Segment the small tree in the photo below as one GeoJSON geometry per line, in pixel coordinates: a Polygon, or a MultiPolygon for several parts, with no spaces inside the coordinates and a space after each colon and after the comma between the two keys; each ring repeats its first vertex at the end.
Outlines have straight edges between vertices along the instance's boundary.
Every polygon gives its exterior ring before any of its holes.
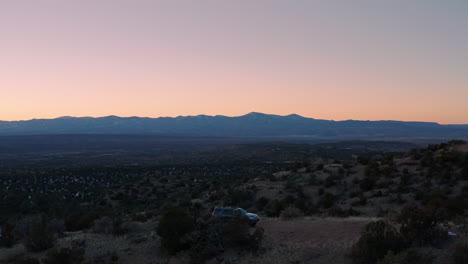
{"type": "Polygon", "coordinates": [[[161,238],[161,243],[164,248],[168,250],[169,254],[173,255],[179,251],[188,247],[188,243],[182,240],[184,236],[194,230],[194,220],[187,211],[183,208],[176,206],[168,206],[165,210],[162,216],[156,229],[157,233],[161,238]]]}
{"type": "Polygon", "coordinates": [[[444,220],[446,215],[444,210],[437,205],[437,203],[432,203],[428,204],[425,208],[409,207],[404,207],[397,218],[397,222],[401,224],[400,231],[401,234],[410,241],[422,244],[429,242],[436,242],[435,239],[439,237],[435,236],[440,233],[436,229],[439,223],[444,220]]]}
{"type": "Polygon", "coordinates": [[[406,248],[406,244],[404,239],[397,231],[394,227],[381,220],[376,222],[372,222],[366,225],[357,243],[353,246],[351,254],[354,263],[359,264],[372,264],[381,259],[390,251],[397,253],[406,248]]]}
{"type": "Polygon", "coordinates": [[[55,235],[52,231],[46,218],[42,216],[39,221],[31,224],[28,229],[28,233],[24,239],[24,244],[27,249],[31,251],[36,252],[42,251],[50,248],[54,245],[56,240],[55,235]]]}

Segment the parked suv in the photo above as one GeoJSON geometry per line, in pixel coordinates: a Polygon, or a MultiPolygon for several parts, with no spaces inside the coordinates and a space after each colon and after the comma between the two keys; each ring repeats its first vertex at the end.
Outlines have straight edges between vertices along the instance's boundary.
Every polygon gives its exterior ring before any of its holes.
{"type": "Polygon", "coordinates": [[[255,226],[256,224],[260,219],[258,215],[256,214],[247,212],[245,209],[239,208],[227,208],[215,207],[213,211],[212,216],[222,218],[231,218],[237,216],[246,218],[251,226],[255,226]]]}

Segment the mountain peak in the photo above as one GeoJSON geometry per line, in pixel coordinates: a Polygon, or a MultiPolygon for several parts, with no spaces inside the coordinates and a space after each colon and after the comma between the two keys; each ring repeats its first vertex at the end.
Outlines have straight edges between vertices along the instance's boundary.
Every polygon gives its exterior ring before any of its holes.
{"type": "Polygon", "coordinates": [[[299,119],[300,117],[300,119],[305,118],[303,116],[296,114],[292,114],[285,116],[287,117],[299,119]]]}
{"type": "Polygon", "coordinates": [[[268,114],[266,114],[258,112],[251,112],[245,115],[243,116],[271,116],[268,114]]]}
{"type": "Polygon", "coordinates": [[[63,120],[72,119],[77,119],[75,117],[69,116],[62,116],[55,119],[59,120],[63,120]]]}

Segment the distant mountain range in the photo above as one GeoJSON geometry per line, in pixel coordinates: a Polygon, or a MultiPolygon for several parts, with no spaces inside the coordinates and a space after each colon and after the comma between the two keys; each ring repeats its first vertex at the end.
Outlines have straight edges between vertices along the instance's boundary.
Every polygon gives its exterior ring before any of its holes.
{"type": "Polygon", "coordinates": [[[213,117],[208,115],[151,118],[110,116],[97,118],[89,117],[64,117],[53,119],[36,119],[25,121],[0,121],[0,135],[37,135],[66,134],[133,134],[171,136],[196,136],[219,137],[282,137],[286,138],[335,139],[437,139],[444,140],[456,138],[461,139],[468,139],[468,125],[442,125],[431,122],[377,121],[359,121],[351,120],[341,121],[323,120],[303,117],[295,114],[284,116],[252,112],[243,116],[231,117],[218,115],[213,117]]]}

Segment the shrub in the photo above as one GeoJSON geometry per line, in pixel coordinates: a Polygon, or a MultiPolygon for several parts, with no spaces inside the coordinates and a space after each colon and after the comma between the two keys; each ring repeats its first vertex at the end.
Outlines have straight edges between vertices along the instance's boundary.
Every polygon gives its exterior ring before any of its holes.
{"type": "Polygon", "coordinates": [[[254,195],[254,192],[243,188],[231,189],[230,187],[227,192],[227,193],[223,199],[225,205],[233,206],[235,205],[240,207],[247,208],[251,206],[254,195]]]}
{"type": "Polygon", "coordinates": [[[84,258],[84,249],[78,248],[63,248],[59,249],[53,249],[49,251],[43,261],[44,264],[80,264],[83,262],[84,258]]]}
{"type": "Polygon", "coordinates": [[[360,187],[362,191],[367,191],[372,190],[375,184],[375,180],[369,177],[365,177],[360,183],[360,187]]]}
{"type": "Polygon", "coordinates": [[[292,206],[290,206],[284,210],[283,211],[281,214],[281,218],[284,219],[289,219],[296,218],[302,216],[303,216],[303,214],[300,209],[297,208],[292,206]]]}
{"type": "Polygon", "coordinates": [[[321,197],[320,202],[320,204],[325,208],[329,208],[333,206],[335,202],[336,198],[333,194],[327,192],[321,197]]]}
{"type": "Polygon", "coordinates": [[[78,231],[90,228],[93,226],[94,221],[100,217],[99,213],[95,211],[92,211],[88,212],[85,211],[81,212],[76,212],[67,216],[65,219],[65,226],[66,230],[71,231],[78,231]]]}
{"type": "Polygon", "coordinates": [[[132,228],[131,222],[124,222],[121,216],[114,216],[112,219],[112,234],[117,236],[119,235],[123,235],[129,232],[132,228]]]}
{"type": "Polygon", "coordinates": [[[444,213],[438,206],[430,204],[424,208],[411,207],[407,207],[403,208],[397,218],[397,222],[401,225],[400,229],[400,233],[407,239],[411,242],[415,242],[421,244],[438,242],[437,240],[444,237],[439,237],[444,233],[438,231],[437,228],[439,223],[444,220],[445,216],[444,213]]]}
{"type": "Polygon", "coordinates": [[[453,257],[455,264],[464,264],[468,263],[468,245],[462,244],[463,243],[458,243],[455,248],[454,252],[453,257]]]}
{"type": "Polygon", "coordinates": [[[325,191],[324,190],[323,188],[319,188],[318,191],[318,195],[321,196],[323,195],[325,191]]]}
{"type": "Polygon", "coordinates": [[[462,180],[468,180],[468,162],[465,161],[465,165],[463,166],[461,174],[462,180]]]}
{"type": "Polygon", "coordinates": [[[0,247],[5,247],[9,248],[13,246],[15,242],[14,232],[14,227],[12,224],[8,223],[7,223],[3,225],[0,230],[0,247]]]}
{"type": "Polygon", "coordinates": [[[270,201],[265,208],[265,214],[269,217],[278,217],[283,209],[283,205],[276,199],[271,201],[270,201]]]}
{"type": "Polygon", "coordinates": [[[407,168],[405,172],[404,170],[404,172],[400,177],[400,184],[401,186],[405,186],[409,185],[411,179],[410,175],[407,170],[407,168]]]}
{"type": "Polygon", "coordinates": [[[357,160],[358,162],[359,163],[363,165],[368,165],[370,161],[370,158],[366,156],[358,156],[357,160]]]}
{"type": "Polygon", "coordinates": [[[361,213],[357,211],[352,208],[352,207],[346,210],[341,208],[342,207],[334,206],[327,210],[327,212],[328,216],[335,217],[343,217],[356,216],[360,214],[361,213]]]}
{"type": "Polygon", "coordinates": [[[109,218],[111,217],[105,216],[95,221],[94,220],[93,232],[98,233],[109,234],[113,233],[113,226],[112,219],[109,218]]]}
{"type": "Polygon", "coordinates": [[[121,235],[126,233],[129,231],[129,227],[123,222],[122,218],[118,216],[114,216],[113,218],[108,217],[108,215],[94,221],[93,232],[98,233],[106,234],[121,235]]]}
{"type": "Polygon", "coordinates": [[[40,264],[40,262],[37,258],[27,257],[21,257],[10,261],[9,264],[40,264]]]}
{"type": "Polygon", "coordinates": [[[144,223],[145,222],[152,217],[146,212],[138,212],[140,213],[135,213],[131,215],[131,218],[133,221],[140,222],[144,223]]]}
{"type": "Polygon", "coordinates": [[[361,264],[373,264],[384,257],[387,252],[390,251],[398,253],[407,247],[404,239],[397,231],[394,227],[381,220],[376,222],[372,222],[366,225],[357,243],[353,246],[351,254],[354,263],[361,264]]]}
{"type": "Polygon", "coordinates": [[[249,246],[251,250],[255,250],[254,251],[259,249],[262,241],[264,237],[264,229],[262,228],[256,228],[254,232],[250,236],[250,241],[249,246]]]}
{"type": "Polygon", "coordinates": [[[188,213],[185,209],[177,206],[170,206],[165,209],[163,214],[156,229],[157,233],[161,238],[161,245],[172,255],[183,249],[189,248],[187,242],[182,240],[183,237],[194,229],[194,220],[188,213]]]}
{"type": "Polygon", "coordinates": [[[256,251],[259,247],[263,238],[264,232],[263,228],[256,228],[253,234],[250,233],[250,226],[246,218],[238,217],[234,217],[228,222],[224,225],[223,230],[223,236],[226,244],[232,246],[244,249],[252,250],[256,251]]]}
{"type": "Polygon", "coordinates": [[[310,214],[314,213],[316,209],[312,204],[311,200],[305,197],[298,197],[294,202],[294,206],[300,210],[301,210],[302,214],[310,215],[310,214]]]}
{"type": "Polygon", "coordinates": [[[337,184],[338,178],[333,176],[330,176],[325,179],[324,187],[329,188],[337,184]]]}
{"type": "Polygon", "coordinates": [[[463,215],[466,210],[468,210],[468,195],[459,195],[461,196],[453,197],[444,200],[443,205],[443,206],[447,211],[448,214],[453,217],[453,216],[458,215],[463,215]]]}
{"type": "Polygon", "coordinates": [[[93,257],[90,261],[86,261],[85,263],[94,264],[116,264],[121,262],[118,262],[119,258],[118,254],[114,251],[113,252],[109,251],[108,251],[103,254],[99,254],[99,255],[93,257]]]}
{"type": "Polygon", "coordinates": [[[37,252],[45,250],[51,248],[54,244],[56,239],[54,234],[51,229],[47,220],[45,217],[41,217],[39,221],[31,224],[28,229],[28,232],[23,242],[26,248],[30,251],[37,252]]]}
{"type": "Polygon", "coordinates": [[[426,255],[419,252],[413,249],[409,249],[396,254],[392,252],[388,252],[386,256],[381,260],[376,264],[431,264],[433,261],[434,257],[431,255],[426,255]]]}
{"type": "Polygon", "coordinates": [[[240,247],[248,243],[250,238],[249,229],[249,225],[247,219],[239,217],[233,217],[224,225],[223,230],[223,234],[226,241],[230,244],[234,246],[238,246],[240,247]]]}
{"type": "Polygon", "coordinates": [[[61,219],[52,219],[49,223],[49,225],[53,233],[57,234],[60,236],[62,236],[65,230],[64,221],[61,219]]]}
{"type": "Polygon", "coordinates": [[[359,195],[359,200],[354,201],[352,202],[352,206],[365,206],[367,203],[367,199],[362,193],[360,194],[359,195]]]}
{"type": "Polygon", "coordinates": [[[311,174],[308,179],[308,184],[311,185],[316,185],[317,183],[317,178],[315,174],[311,174]]]}
{"type": "Polygon", "coordinates": [[[269,200],[268,198],[262,196],[262,197],[259,198],[256,202],[256,208],[261,211],[262,210],[264,209],[267,204],[268,204],[269,200]]]}
{"type": "Polygon", "coordinates": [[[216,251],[212,248],[208,246],[201,243],[196,243],[194,244],[193,244],[188,253],[190,257],[190,263],[193,264],[204,264],[207,260],[216,255],[216,251]]]}

